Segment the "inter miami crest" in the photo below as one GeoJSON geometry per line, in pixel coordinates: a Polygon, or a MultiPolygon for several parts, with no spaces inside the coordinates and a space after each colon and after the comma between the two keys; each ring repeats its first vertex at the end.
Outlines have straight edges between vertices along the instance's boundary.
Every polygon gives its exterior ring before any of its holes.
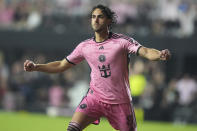
{"type": "Polygon", "coordinates": [[[106,58],[105,55],[100,55],[99,58],[100,63],[101,62],[105,62],[106,58]]]}

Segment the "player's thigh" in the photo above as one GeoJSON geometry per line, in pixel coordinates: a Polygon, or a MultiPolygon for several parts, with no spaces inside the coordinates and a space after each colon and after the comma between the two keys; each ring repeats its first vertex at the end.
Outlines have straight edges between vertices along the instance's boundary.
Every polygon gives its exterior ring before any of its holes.
{"type": "Polygon", "coordinates": [[[75,112],[72,118],[71,122],[74,122],[80,125],[81,129],[84,129],[85,128],[90,124],[97,120],[98,119],[89,116],[82,112],[75,112]]]}
{"type": "Polygon", "coordinates": [[[121,131],[136,131],[136,123],[135,116],[133,108],[130,103],[127,103],[123,104],[119,104],[110,106],[112,107],[112,113],[111,111],[108,113],[107,118],[112,126],[114,128],[121,131]]]}

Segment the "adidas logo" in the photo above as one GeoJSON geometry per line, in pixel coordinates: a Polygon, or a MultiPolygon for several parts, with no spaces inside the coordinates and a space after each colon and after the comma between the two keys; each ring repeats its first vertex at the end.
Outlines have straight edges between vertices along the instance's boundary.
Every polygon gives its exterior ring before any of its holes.
{"type": "Polygon", "coordinates": [[[100,49],[98,50],[101,50],[105,48],[102,46],[98,48],[100,49]]]}

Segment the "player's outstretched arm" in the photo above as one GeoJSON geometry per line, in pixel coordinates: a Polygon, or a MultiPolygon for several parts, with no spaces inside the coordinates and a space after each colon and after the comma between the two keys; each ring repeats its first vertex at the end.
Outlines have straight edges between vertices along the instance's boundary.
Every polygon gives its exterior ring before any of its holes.
{"type": "Polygon", "coordinates": [[[45,64],[35,64],[33,61],[27,60],[24,62],[24,70],[28,72],[37,71],[51,73],[57,73],[62,72],[69,68],[73,66],[73,65],[69,63],[66,59],[64,59],[60,61],[56,61],[45,64]]]}
{"type": "Polygon", "coordinates": [[[171,56],[170,51],[167,49],[161,50],[161,51],[151,48],[141,47],[138,52],[140,56],[141,56],[150,60],[169,60],[171,56]]]}

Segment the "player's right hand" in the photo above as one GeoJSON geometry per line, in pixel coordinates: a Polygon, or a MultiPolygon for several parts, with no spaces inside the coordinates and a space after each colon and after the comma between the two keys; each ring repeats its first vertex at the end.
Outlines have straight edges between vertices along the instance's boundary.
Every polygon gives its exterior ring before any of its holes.
{"type": "Polygon", "coordinates": [[[24,62],[24,70],[29,72],[34,71],[35,71],[36,65],[33,61],[27,60],[24,62]]]}

